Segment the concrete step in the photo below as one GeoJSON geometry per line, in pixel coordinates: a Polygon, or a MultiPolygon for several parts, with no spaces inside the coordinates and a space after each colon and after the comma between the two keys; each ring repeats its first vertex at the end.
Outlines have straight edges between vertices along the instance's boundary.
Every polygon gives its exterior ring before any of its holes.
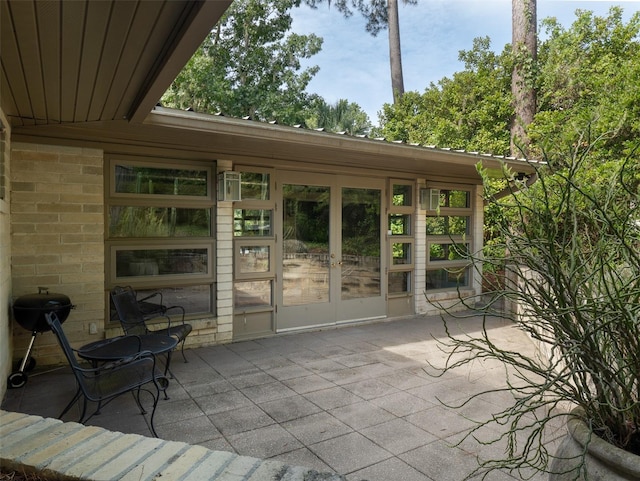
{"type": "Polygon", "coordinates": [[[126,481],[298,481],[345,481],[344,476],[328,473],[320,473],[312,469],[220,451],[213,451],[200,446],[130,434],[109,431],[102,428],[24,414],[0,410],[0,463],[4,468],[29,473],[55,473],[57,479],[80,479],[88,481],[111,481],[116,479],[126,481]]]}

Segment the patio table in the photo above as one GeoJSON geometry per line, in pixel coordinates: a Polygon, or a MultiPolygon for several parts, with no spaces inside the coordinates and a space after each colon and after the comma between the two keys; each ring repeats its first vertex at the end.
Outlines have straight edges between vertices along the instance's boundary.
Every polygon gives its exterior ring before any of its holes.
{"type": "Polygon", "coordinates": [[[136,354],[143,351],[149,351],[155,355],[166,354],[167,358],[164,371],[165,377],[169,369],[171,354],[173,349],[177,346],[178,342],[176,338],[170,336],[155,334],[147,334],[145,335],[127,335],[93,342],[80,347],[77,351],[78,356],[86,360],[91,362],[94,366],[101,362],[113,362],[136,354]]]}

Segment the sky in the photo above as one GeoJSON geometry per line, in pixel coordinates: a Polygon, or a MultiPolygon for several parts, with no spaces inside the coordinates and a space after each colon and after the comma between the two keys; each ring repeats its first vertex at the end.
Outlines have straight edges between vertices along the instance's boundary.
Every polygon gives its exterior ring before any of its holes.
{"type": "MultiPolygon", "coordinates": [[[[429,85],[462,70],[464,66],[458,59],[459,50],[470,50],[476,37],[490,36],[492,51],[501,52],[506,44],[511,42],[511,0],[418,0],[418,5],[405,5],[399,0],[399,11],[402,59],[405,90],[423,92],[429,85]]],[[[330,104],[342,99],[357,103],[368,115],[374,125],[378,125],[378,114],[384,103],[392,103],[387,30],[382,31],[375,37],[365,31],[365,22],[358,13],[347,19],[334,8],[329,8],[325,4],[314,10],[305,5],[293,10],[293,31],[300,34],[314,33],[324,39],[322,51],[307,61],[305,65],[317,65],[321,68],[307,88],[307,92],[319,94],[330,104]]],[[[611,6],[618,5],[623,8],[625,21],[640,8],[640,1],[537,0],[537,22],[547,17],[556,17],[561,24],[567,28],[574,22],[576,9],[593,11],[597,16],[606,16],[611,6]]]]}

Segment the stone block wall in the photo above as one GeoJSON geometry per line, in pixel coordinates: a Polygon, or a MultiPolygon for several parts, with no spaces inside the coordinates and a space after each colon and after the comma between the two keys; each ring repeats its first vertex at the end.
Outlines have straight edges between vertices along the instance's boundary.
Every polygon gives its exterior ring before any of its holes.
{"type": "Polygon", "coordinates": [[[10,199],[9,181],[10,165],[10,145],[11,131],[8,123],[2,111],[0,111],[0,178],[4,185],[4,189],[0,199],[0,399],[4,396],[7,386],[7,376],[12,372],[12,335],[10,309],[11,283],[11,266],[10,262],[11,256],[10,213],[9,203],[10,199]]]}
{"type": "MultiPolygon", "coordinates": [[[[12,144],[11,193],[10,213],[11,219],[11,246],[12,298],[37,293],[40,286],[50,291],[67,295],[75,307],[64,324],[65,332],[74,346],[102,338],[104,322],[104,238],[103,151],[94,149],[18,143],[12,144]],[[89,335],[89,326],[92,322],[98,326],[98,333],[89,335]]],[[[37,336],[33,355],[40,365],[56,364],[63,361],[62,353],[52,334],[47,332],[37,336]]],[[[13,321],[14,358],[23,357],[32,334],[13,321]]]]}

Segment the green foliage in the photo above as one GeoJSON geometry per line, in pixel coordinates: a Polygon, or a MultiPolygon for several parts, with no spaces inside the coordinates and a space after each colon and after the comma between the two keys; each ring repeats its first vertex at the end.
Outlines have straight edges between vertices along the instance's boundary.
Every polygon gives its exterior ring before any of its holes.
{"type": "Polygon", "coordinates": [[[371,128],[371,123],[366,113],[355,103],[350,103],[345,99],[340,99],[334,104],[329,104],[323,99],[318,97],[313,100],[306,118],[306,127],[316,129],[322,128],[328,131],[335,132],[345,132],[351,135],[360,135],[367,134],[371,128]]]}
{"type": "Polygon", "coordinates": [[[322,39],[314,35],[287,34],[293,21],[289,10],[299,4],[299,0],[236,0],[185,67],[162,98],[162,104],[176,108],[192,108],[198,112],[219,113],[235,117],[249,117],[259,120],[274,120],[286,124],[303,123],[311,98],[304,90],[318,70],[316,66],[302,70],[300,59],[312,57],[321,50],[322,39]]]}
{"type": "MultiPolygon", "coordinates": [[[[537,173],[538,181],[530,186],[505,174],[505,180],[512,188],[508,195],[499,199],[487,191],[486,200],[503,214],[505,221],[495,225],[503,242],[499,249],[509,253],[509,262],[506,266],[509,280],[481,298],[466,298],[459,301],[475,315],[481,314],[486,323],[482,332],[457,336],[450,317],[446,320],[449,336],[444,343],[450,355],[444,372],[487,359],[501,362],[509,374],[507,387],[478,394],[474,398],[505,391],[513,395],[513,404],[471,430],[470,437],[487,425],[501,433],[485,443],[508,443],[503,458],[484,461],[479,469],[517,470],[532,468],[544,471],[554,469],[548,462],[554,455],[547,451],[546,426],[554,423],[556,418],[570,415],[566,408],[579,407],[594,434],[623,449],[640,454],[640,256],[639,151],[632,151],[629,156],[610,160],[606,168],[594,175],[592,167],[600,162],[598,145],[594,144],[578,150],[560,166],[541,166],[537,173]],[[504,340],[493,337],[490,327],[496,313],[508,320],[516,328],[525,332],[539,344],[536,353],[513,352],[504,340]],[[501,309],[504,300],[517,305],[517,309],[501,309]]],[[[504,255],[484,260],[505,266],[504,255]]],[[[578,456],[575,467],[576,478],[585,467],[578,456]]],[[[579,146],[585,139],[576,139],[579,146]]]]}
{"type": "Polygon", "coordinates": [[[444,78],[436,84],[431,84],[424,93],[406,92],[397,104],[384,104],[380,119],[381,128],[375,133],[391,141],[398,140],[415,143],[505,155],[509,154],[509,123],[513,112],[511,106],[511,57],[507,48],[499,56],[491,51],[489,38],[475,38],[473,50],[460,52],[460,60],[465,63],[465,70],[454,74],[452,79],[444,78]]]}
{"type": "Polygon", "coordinates": [[[596,143],[594,156],[604,159],[626,155],[634,145],[640,133],[640,13],[635,13],[626,25],[622,19],[622,9],[613,6],[608,17],[598,17],[587,11],[577,11],[577,19],[569,29],[562,28],[555,19],[547,19],[543,22],[548,38],[539,48],[539,69],[538,88],[539,110],[530,129],[530,136],[539,153],[544,150],[544,145],[554,145],[559,157],[548,156],[552,162],[561,162],[577,148],[589,145],[596,139],[601,138],[605,141],[596,143]],[[584,132],[581,145],[575,145],[576,132],[584,132]]]}
{"type": "MultiPolygon", "coordinates": [[[[590,11],[577,10],[574,24],[565,29],[552,17],[541,22],[546,33],[544,41],[539,42],[537,63],[529,58],[527,81],[537,86],[538,111],[529,129],[532,157],[546,157],[553,162],[572,157],[578,132],[585,132],[582,148],[606,134],[606,142],[596,142],[594,155],[602,157],[626,155],[640,134],[640,13],[635,13],[626,24],[622,19],[622,9],[613,6],[607,17],[596,17],[590,11]],[[544,145],[554,145],[554,156],[544,152],[544,145]]],[[[464,62],[465,69],[428,86],[423,94],[408,91],[397,105],[384,104],[380,120],[381,127],[374,133],[388,139],[505,155],[509,154],[508,126],[513,115],[511,81],[514,56],[508,44],[500,55],[491,52],[489,38],[475,38],[472,50],[460,52],[460,60],[464,62]]]]}
{"type": "MultiPolygon", "coordinates": [[[[640,137],[640,13],[634,14],[627,23],[623,22],[621,8],[612,8],[607,17],[598,17],[587,11],[577,10],[574,24],[565,29],[553,18],[542,21],[547,37],[539,43],[537,63],[527,66],[527,80],[537,86],[538,110],[529,129],[531,158],[544,158],[558,168],[586,148],[590,149],[590,181],[600,184],[611,169],[611,161],[627,155],[640,137]]],[[[423,94],[408,91],[397,105],[384,105],[380,121],[382,126],[373,133],[388,139],[504,155],[509,155],[509,125],[514,112],[512,106],[511,77],[514,57],[508,44],[499,56],[491,52],[488,38],[475,39],[473,49],[459,53],[466,69],[429,86],[423,94]]],[[[485,254],[493,258],[502,251],[499,226],[509,221],[497,205],[489,205],[485,211],[485,254]]],[[[501,270],[503,266],[486,263],[485,268],[489,271],[501,270]]],[[[495,185],[496,192],[505,186],[495,185]]]]}

